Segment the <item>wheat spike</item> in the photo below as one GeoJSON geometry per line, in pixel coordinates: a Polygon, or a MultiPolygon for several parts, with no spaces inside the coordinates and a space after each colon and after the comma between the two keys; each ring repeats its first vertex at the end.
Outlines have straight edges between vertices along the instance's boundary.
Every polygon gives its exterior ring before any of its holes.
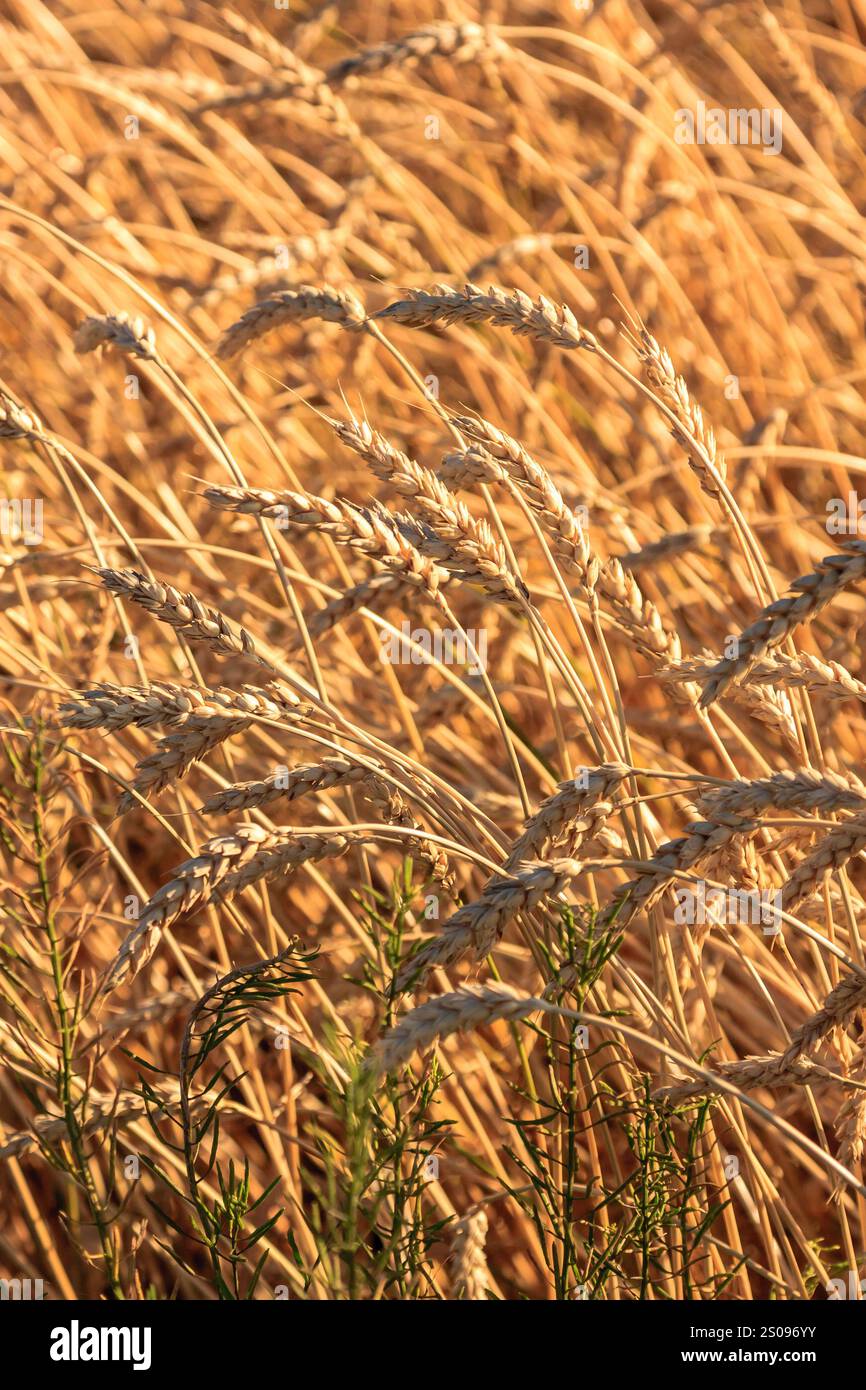
{"type": "Polygon", "coordinates": [[[455,1296],[474,1301],[484,1300],[489,1276],[485,1248],[488,1225],[487,1215],[481,1210],[475,1210],[465,1214],[455,1225],[452,1246],[452,1256],[454,1261],[453,1288],[455,1296]]]}
{"type": "Polygon", "coordinates": [[[866,541],[852,540],[844,543],[845,554],[833,554],[820,561],[813,572],[791,583],[789,595],[769,605],[755,622],[745,629],[736,640],[735,655],[721,659],[712,670],[701,695],[701,706],[707,707],[720,697],[736,678],[743,678],[768,651],[784,642],[798,625],[812,621],[842,590],[866,577],[866,541]]]}
{"type": "Polygon", "coordinates": [[[192,643],[201,642],[226,655],[244,655],[271,671],[277,671],[258,651],[252,635],[242,627],[237,628],[219,611],[205,605],[190,593],[184,594],[167,583],[151,579],[134,569],[120,570],[103,568],[95,571],[106,589],[111,593],[134,602],[152,614],[158,621],[168,624],[192,643]]]}
{"type": "Polygon", "coordinates": [[[338,62],[327,69],[326,79],[331,86],[338,86],[347,81],[380,72],[391,66],[415,66],[436,57],[443,57],[455,64],[468,63],[482,57],[501,57],[508,49],[491,27],[469,22],[457,23],[441,22],[430,24],[402,36],[396,40],[377,45],[338,62]]]}
{"type": "Polygon", "coordinates": [[[472,1030],[500,1019],[515,1021],[549,1007],[543,1000],[520,995],[517,991],[503,984],[489,984],[484,986],[464,986],[453,993],[433,998],[411,1012],[375,1045],[369,1057],[368,1066],[371,1073],[376,1076],[398,1070],[417,1052],[456,1032],[472,1030]]]}
{"type": "Polygon", "coordinates": [[[436,323],[489,323],[563,348],[596,350],[598,345],[596,337],[580,325],[569,307],[555,304],[542,295],[535,301],[518,289],[508,292],[491,285],[486,291],[470,282],[461,291],[440,283],[427,290],[410,290],[404,299],[394,302],[370,317],[374,319],[390,319],[407,326],[418,327],[436,323]]]}
{"type": "Polygon", "coordinates": [[[491,951],[510,920],[519,913],[530,910],[545,897],[558,895],[583,869],[583,864],[577,860],[562,858],[543,863],[524,863],[514,867],[508,873],[497,874],[488,881],[479,899],[462,907],[443,924],[440,934],[424,946],[402,966],[395,979],[395,991],[402,992],[413,982],[418,982],[435,966],[445,967],[454,963],[471,950],[475,960],[481,960],[491,951]]]}
{"type": "Polygon", "coordinates": [[[312,318],[340,324],[351,331],[363,330],[366,315],[363,304],[351,290],[337,290],[330,286],[318,287],[304,285],[296,289],[280,291],[254,305],[225,330],[216,348],[216,355],[222,359],[230,359],[236,356],[250,344],[286,323],[301,322],[312,318]]]}

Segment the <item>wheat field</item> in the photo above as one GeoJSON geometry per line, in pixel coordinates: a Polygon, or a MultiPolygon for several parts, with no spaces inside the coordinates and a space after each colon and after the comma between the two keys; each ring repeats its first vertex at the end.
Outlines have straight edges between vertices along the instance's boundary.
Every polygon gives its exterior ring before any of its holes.
{"type": "Polygon", "coordinates": [[[859,0],[418,3],[9,0],[0,7],[0,438],[0,665],[3,765],[0,781],[0,1279],[41,1281],[50,1299],[794,1301],[860,1297],[866,1275],[866,911],[865,526],[866,4],[859,0]]]}

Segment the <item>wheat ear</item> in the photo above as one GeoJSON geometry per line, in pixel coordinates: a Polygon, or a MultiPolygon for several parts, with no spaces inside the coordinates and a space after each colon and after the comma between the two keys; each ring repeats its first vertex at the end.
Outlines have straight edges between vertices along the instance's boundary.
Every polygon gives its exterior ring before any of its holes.
{"type": "Polygon", "coordinates": [[[171,626],[189,641],[206,643],[222,655],[245,655],[273,673],[276,669],[258,653],[253,636],[242,627],[236,628],[222,613],[204,604],[190,593],[184,594],[167,583],[151,579],[134,569],[118,570],[103,568],[95,571],[106,589],[111,593],[134,602],[149,612],[159,621],[171,626]]]}
{"type": "Polygon", "coordinates": [[[154,333],[140,317],[124,313],[117,315],[91,316],[83,321],[73,336],[73,347],[77,354],[88,354],[98,349],[103,349],[141,360],[156,361],[156,342],[154,333]]]}
{"type": "Polygon", "coordinates": [[[745,629],[735,641],[735,655],[721,659],[713,668],[701,695],[701,706],[707,707],[720,697],[733,681],[746,675],[765,653],[785,641],[799,624],[812,621],[842,590],[866,577],[866,541],[851,540],[844,543],[843,548],[847,553],[830,555],[820,561],[813,572],[794,581],[787,596],[769,605],[755,622],[745,629]]]}
{"type": "Polygon", "coordinates": [[[829,874],[840,869],[853,857],[866,848],[866,819],[861,816],[845,821],[828,833],[798,865],[782,889],[782,907],[790,912],[805,898],[816,892],[829,874]]]}
{"type": "Polygon", "coordinates": [[[370,317],[374,319],[389,319],[411,327],[418,327],[438,323],[488,323],[567,349],[597,350],[598,342],[594,335],[580,325],[569,307],[555,304],[542,295],[535,301],[518,289],[507,292],[492,285],[485,291],[470,282],[461,291],[439,283],[428,289],[409,290],[403,299],[390,304],[370,317]]]}
{"type": "Polygon", "coordinates": [[[488,1222],[486,1214],[481,1210],[475,1210],[464,1215],[455,1225],[452,1246],[452,1257],[454,1261],[453,1286],[455,1296],[474,1301],[485,1300],[489,1275],[485,1250],[488,1222]]]}
{"type": "Polygon", "coordinates": [[[604,926],[615,922],[618,930],[626,928],[640,912],[648,909],[677,876],[694,868],[703,860],[725,848],[735,836],[752,834],[758,827],[757,823],[744,820],[738,820],[731,825],[705,821],[694,822],[686,826],[684,835],[662,845],[639,871],[639,876],[621,887],[608,906],[599,916],[599,923],[604,926]]]}
{"type": "Polygon", "coordinates": [[[279,291],[249,308],[240,318],[226,329],[216,348],[216,356],[222,359],[229,359],[236,356],[250,344],[286,323],[299,322],[313,318],[339,324],[352,331],[361,331],[364,327],[366,312],[362,303],[351,290],[338,290],[330,286],[318,287],[303,285],[296,289],[279,291]]]}
{"type": "MultiPolygon", "coordinates": [[[[781,1054],[773,1054],[763,1057],[750,1057],[745,1059],[718,1063],[716,1069],[720,1080],[746,1090],[792,1085],[845,1083],[844,1077],[825,1068],[804,1057],[797,1058],[787,1065],[781,1065],[781,1054]]],[[[723,1087],[714,1083],[712,1079],[702,1078],[661,1088],[653,1093],[653,1098],[675,1104],[713,1094],[723,1094],[723,1087]]]]}
{"type": "Polygon", "coordinates": [[[401,992],[421,980],[434,966],[445,967],[454,963],[471,950],[475,960],[483,960],[502,935],[507,924],[518,913],[530,910],[545,897],[558,895],[583,869],[583,862],[562,857],[545,863],[526,863],[513,867],[510,872],[496,875],[489,880],[478,899],[463,906],[444,923],[438,936],[427,943],[401,967],[395,978],[395,991],[401,992]]]}
{"type": "Polygon", "coordinates": [[[810,768],[785,769],[768,777],[745,781],[735,781],[704,789],[698,799],[700,810],[710,819],[726,819],[738,816],[750,818],[772,809],[808,812],[820,812],[825,815],[843,811],[866,811],[866,785],[852,773],[842,775],[828,770],[820,772],[810,768]]]}
{"type": "Polygon", "coordinates": [[[719,497],[726,477],[726,468],[723,457],[718,454],[713,430],[705,422],[700,406],[692,400],[684,379],[676,372],[669,354],[646,330],[642,328],[638,341],[638,351],[648,380],[674,418],[670,425],[672,435],[685,451],[690,465],[705,492],[712,497],[719,497]]]}
{"type": "Polygon", "coordinates": [[[500,57],[509,50],[492,28],[472,22],[455,23],[441,22],[426,25],[395,40],[377,45],[338,62],[327,69],[325,76],[328,83],[336,87],[349,80],[377,73],[393,66],[410,67],[437,57],[447,58],[452,64],[463,64],[485,57],[500,57]]]}
{"type": "Polygon", "coordinates": [[[550,846],[558,846],[567,839],[566,857],[574,857],[578,849],[595,834],[614,809],[609,797],[633,771],[623,763],[611,763],[587,770],[577,777],[560,783],[554,793],[541,803],[537,811],[526,821],[522,833],[510,848],[505,865],[506,870],[524,860],[543,858],[550,846]]]}
{"type": "Polygon", "coordinates": [[[378,562],[391,573],[422,589],[434,600],[445,576],[443,571],[424,557],[405,539],[389,517],[380,509],[363,508],[345,501],[329,501],[315,494],[213,485],[204,490],[204,498],[216,509],[274,519],[278,527],[296,526],[320,532],[378,562]]]}
{"type": "Polygon", "coordinates": [[[334,420],[330,422],[340,440],[367,461],[376,475],[386,481],[403,496],[410,497],[424,520],[420,525],[412,518],[401,523],[401,530],[422,553],[430,556],[461,580],[479,585],[493,598],[520,608],[526,589],[509,569],[503,549],[486,522],[475,518],[433,472],[397,449],[366,423],[353,418],[346,421],[334,420]]]}
{"type": "Polygon", "coordinates": [[[844,975],[826,998],[821,1008],[802,1024],[793,1035],[789,1046],[777,1064],[783,1069],[793,1064],[801,1057],[814,1051],[818,1044],[836,1029],[845,1025],[856,1012],[866,1006],[866,974],[858,970],[852,970],[844,975]]]}
{"type": "Polygon", "coordinates": [[[543,1000],[522,995],[505,984],[489,984],[484,986],[465,985],[453,993],[435,997],[413,1010],[374,1046],[368,1057],[368,1070],[375,1076],[395,1071],[408,1062],[415,1053],[456,1032],[472,1030],[500,1019],[515,1021],[523,1019],[540,1010],[549,1010],[550,1006],[543,1000]]]}

